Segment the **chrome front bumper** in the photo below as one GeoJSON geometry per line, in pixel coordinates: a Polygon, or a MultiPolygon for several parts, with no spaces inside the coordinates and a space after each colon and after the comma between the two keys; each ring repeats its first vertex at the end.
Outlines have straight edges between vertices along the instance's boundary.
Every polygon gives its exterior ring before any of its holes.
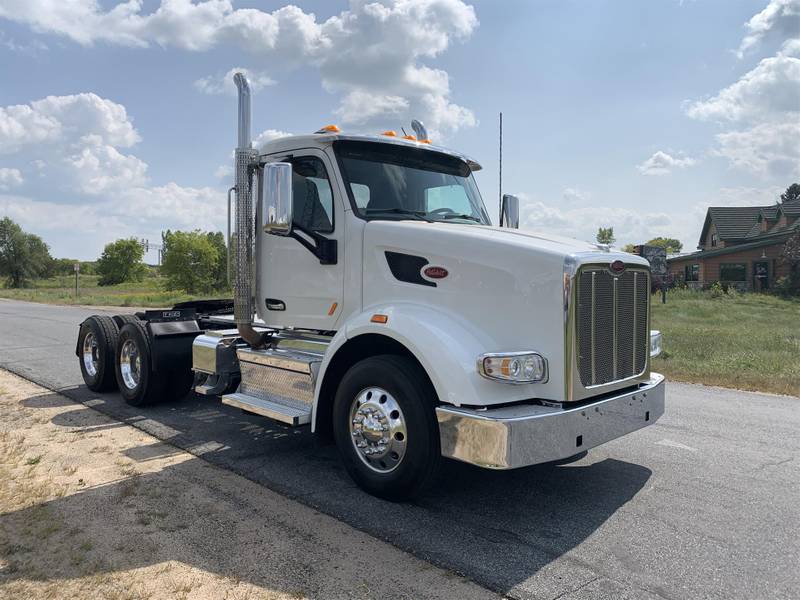
{"type": "Polygon", "coordinates": [[[574,408],[556,408],[529,404],[482,410],[443,406],[435,408],[439,424],[442,455],[487,468],[496,469],[512,469],[566,458],[652,424],[663,415],[665,400],[665,378],[660,374],[652,373],[649,381],[634,389],[574,408]]]}

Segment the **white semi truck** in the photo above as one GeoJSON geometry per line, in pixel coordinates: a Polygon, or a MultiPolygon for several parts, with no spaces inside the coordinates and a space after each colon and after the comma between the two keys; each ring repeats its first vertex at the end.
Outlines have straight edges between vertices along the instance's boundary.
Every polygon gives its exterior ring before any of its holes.
{"type": "Polygon", "coordinates": [[[86,385],[97,392],[118,389],[128,403],[139,406],[184,396],[190,389],[255,414],[333,437],[349,474],[367,492],[394,500],[412,497],[433,481],[443,456],[491,469],[510,469],[575,457],[596,446],[654,423],[664,412],[664,377],[650,370],[650,358],[660,352],[660,333],[650,331],[650,271],[644,258],[573,240],[518,231],[518,200],[510,195],[501,200],[500,227],[493,227],[472,175],[481,165],[462,154],[431,144],[421,122],[412,123],[416,135],[348,135],[329,125],[310,135],[280,137],[256,152],[251,143],[249,85],[244,75],[234,76],[239,91],[238,144],[235,155],[235,234],[230,234],[231,192],[227,201],[234,301],[203,301],[130,316],[92,316],[81,324],[76,351],[86,385]]]}

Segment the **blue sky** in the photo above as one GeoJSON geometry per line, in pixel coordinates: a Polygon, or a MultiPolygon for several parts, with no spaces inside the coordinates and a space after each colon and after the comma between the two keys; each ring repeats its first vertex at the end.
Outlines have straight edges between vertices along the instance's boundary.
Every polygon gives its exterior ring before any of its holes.
{"type": "Polygon", "coordinates": [[[591,240],[599,226],[614,226],[619,245],[662,235],[681,238],[688,250],[695,246],[707,205],[770,204],[800,173],[800,0],[674,0],[500,1],[422,0],[327,2],[244,2],[171,0],[123,2],[82,0],[52,5],[42,0],[0,0],[0,211],[46,239],[56,256],[94,259],[109,240],[130,236],[158,239],[161,228],[223,229],[231,150],[235,143],[235,100],[223,78],[234,67],[248,68],[258,88],[254,97],[254,133],[266,139],[281,132],[304,133],[335,122],[346,130],[375,132],[407,125],[414,116],[426,122],[437,141],[473,155],[485,166],[477,178],[491,215],[497,208],[497,114],[504,111],[504,191],[522,196],[522,226],[591,240]]]}

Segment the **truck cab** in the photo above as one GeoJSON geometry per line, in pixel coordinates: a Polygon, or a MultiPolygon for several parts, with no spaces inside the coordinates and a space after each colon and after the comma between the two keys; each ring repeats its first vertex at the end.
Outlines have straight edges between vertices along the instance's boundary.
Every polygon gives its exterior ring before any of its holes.
{"type": "MultiPolygon", "coordinates": [[[[239,146],[236,152],[235,235],[231,235],[234,288],[233,314],[206,314],[178,306],[172,317],[142,315],[139,323],[120,323],[113,368],[120,391],[131,396],[130,373],[140,373],[136,385],[175,377],[174,363],[196,374],[196,391],[238,408],[334,438],[347,471],[368,492],[394,500],[412,497],[434,481],[443,456],[491,469],[510,469],[574,457],[598,445],[654,423],[664,412],[664,377],[650,371],[650,358],[660,352],[660,334],[650,331],[650,272],[647,260],[589,243],[517,230],[518,204],[514,197],[503,197],[500,219],[506,227],[493,226],[472,175],[481,165],[463,154],[431,144],[421,123],[414,122],[416,135],[348,135],[329,125],[312,134],[278,138],[256,152],[249,138],[249,85],[239,74],[239,146]],[[149,348],[121,347],[144,337],[149,348]]],[[[104,353],[86,343],[83,325],[77,351],[83,368],[104,353]]]]}

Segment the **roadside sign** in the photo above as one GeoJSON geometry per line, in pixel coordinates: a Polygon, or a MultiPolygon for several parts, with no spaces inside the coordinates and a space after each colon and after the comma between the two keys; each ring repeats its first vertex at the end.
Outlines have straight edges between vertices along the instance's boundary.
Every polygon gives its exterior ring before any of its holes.
{"type": "Polygon", "coordinates": [[[74,263],[74,272],[77,273],[80,271],[80,263],[74,263]]]}

